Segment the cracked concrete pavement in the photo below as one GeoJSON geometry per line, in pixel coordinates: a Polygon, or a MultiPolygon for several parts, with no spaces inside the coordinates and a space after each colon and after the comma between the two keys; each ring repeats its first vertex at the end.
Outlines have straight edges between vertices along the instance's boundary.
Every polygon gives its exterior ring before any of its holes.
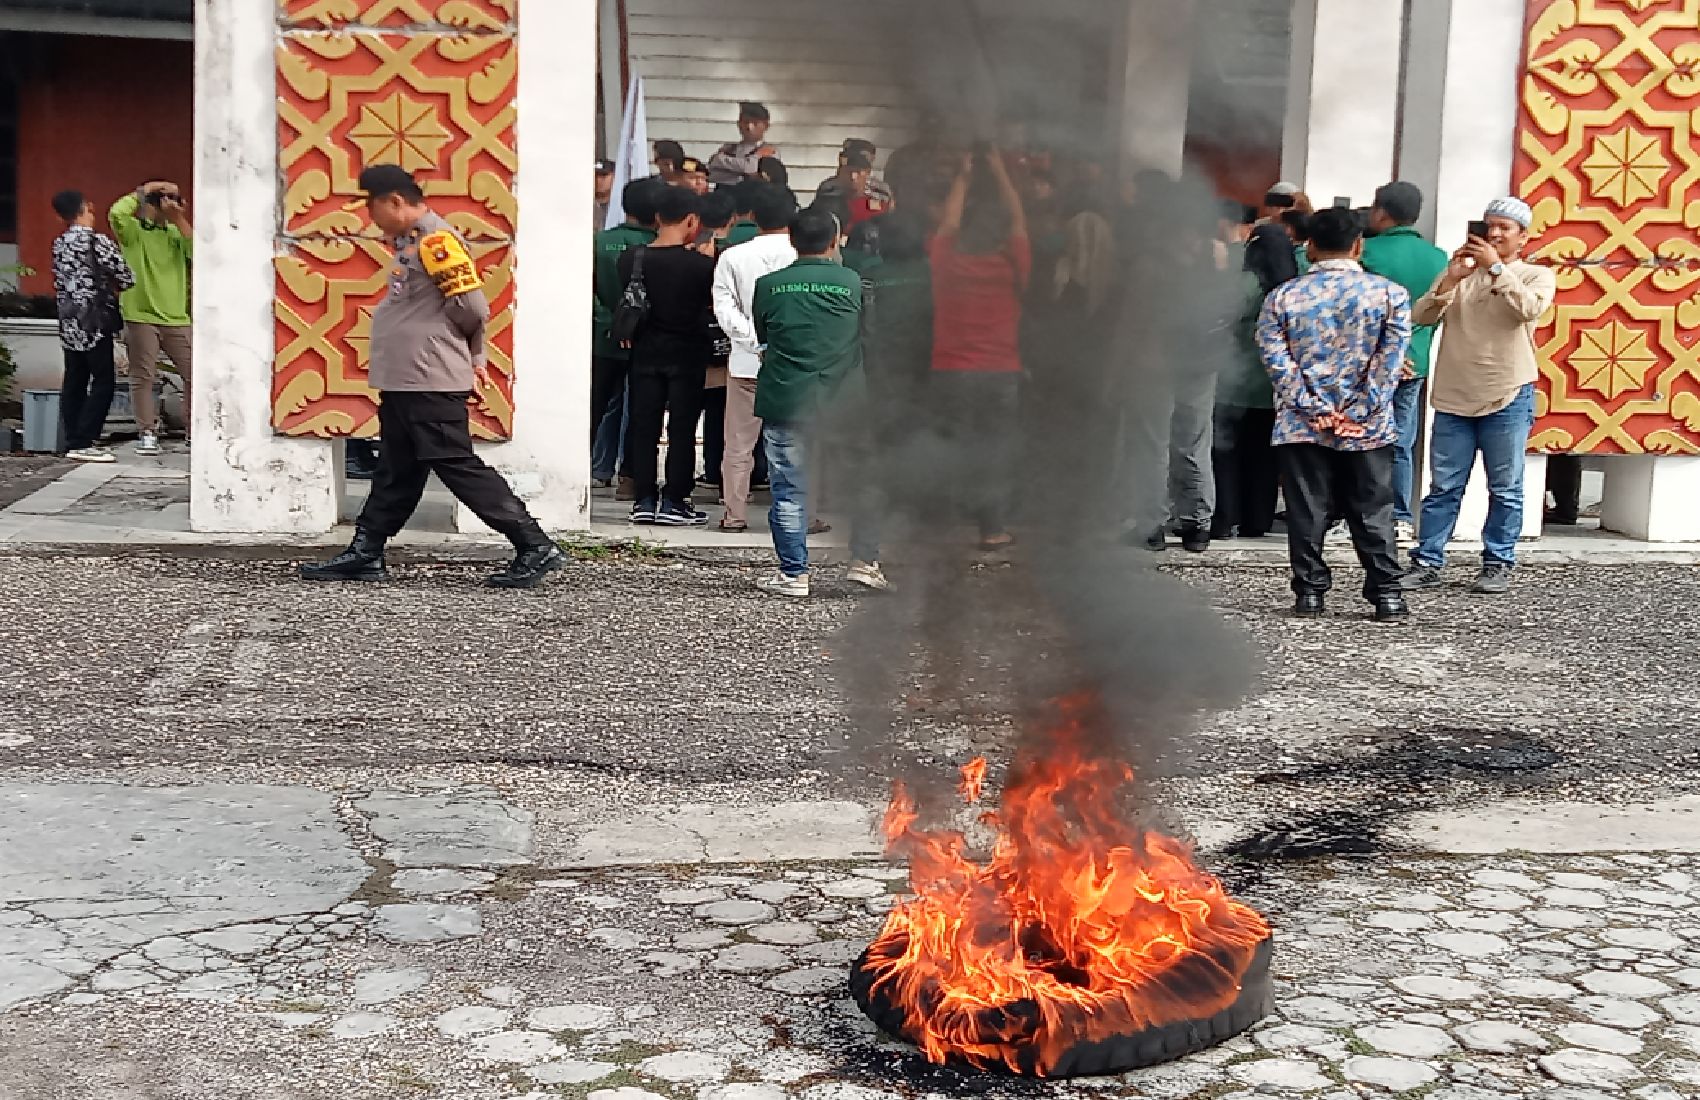
{"type": "MultiPolygon", "coordinates": [[[[844,996],[845,968],[904,889],[903,871],[879,860],[874,826],[894,770],[946,767],[1008,745],[1007,702],[989,682],[963,707],[932,706],[925,676],[877,743],[856,736],[845,710],[834,632],[856,605],[831,582],[811,604],[767,604],[748,593],[751,561],[682,559],[586,563],[534,599],[495,597],[474,588],[477,563],[409,564],[396,584],[358,591],[299,588],[269,555],[188,557],[6,555],[0,665],[0,1097],[24,1100],[439,1097],[473,1100],[921,1100],[968,1091],[1027,1098],[1039,1087],[939,1072],[873,1031],[844,996]]],[[[1514,600],[1482,602],[1452,591],[1425,599],[1408,631],[1380,631],[1344,609],[1320,625],[1289,621],[1278,571],[1205,565],[1176,572],[1253,639],[1264,665],[1257,691],[1166,749],[1152,790],[1234,889],[1269,913],[1277,930],[1278,1018],[1204,1056],[1122,1078],[1042,1086],[1044,1093],[1246,1100],[1255,1095],[1668,1100],[1700,1094],[1700,840],[1692,635],[1700,615],[1700,576],[1676,567],[1529,569],[1514,600]]]]}

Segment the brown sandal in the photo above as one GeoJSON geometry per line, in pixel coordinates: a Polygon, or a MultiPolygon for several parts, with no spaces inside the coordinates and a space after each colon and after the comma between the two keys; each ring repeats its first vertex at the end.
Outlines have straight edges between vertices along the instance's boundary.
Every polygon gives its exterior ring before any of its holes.
{"type": "Polygon", "coordinates": [[[818,535],[828,533],[832,530],[832,526],[819,519],[815,519],[810,522],[807,530],[807,534],[812,535],[818,535]]]}
{"type": "Polygon", "coordinates": [[[746,533],[749,529],[748,523],[733,522],[729,523],[723,518],[717,525],[717,530],[723,533],[746,533]]]}

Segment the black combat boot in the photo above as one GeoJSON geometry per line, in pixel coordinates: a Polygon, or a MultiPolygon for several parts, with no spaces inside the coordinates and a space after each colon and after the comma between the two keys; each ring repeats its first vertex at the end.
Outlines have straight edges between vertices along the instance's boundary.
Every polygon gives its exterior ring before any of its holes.
{"type": "Polygon", "coordinates": [[[563,569],[566,564],[566,555],[554,541],[539,527],[534,526],[531,530],[515,538],[516,557],[504,571],[488,578],[485,584],[489,587],[507,589],[530,589],[541,585],[550,573],[563,569]]]}
{"type": "Polygon", "coordinates": [[[1306,592],[1297,594],[1293,614],[1297,618],[1318,619],[1324,617],[1326,613],[1326,603],[1323,593],[1306,592]]]}
{"type": "Polygon", "coordinates": [[[1402,592],[1386,592],[1375,598],[1375,622],[1386,624],[1402,624],[1410,620],[1412,614],[1406,598],[1402,592]]]}
{"type": "Polygon", "coordinates": [[[301,579],[318,581],[361,582],[382,581],[388,579],[384,556],[386,539],[358,527],[349,548],[327,562],[301,565],[299,572],[301,579]]]}

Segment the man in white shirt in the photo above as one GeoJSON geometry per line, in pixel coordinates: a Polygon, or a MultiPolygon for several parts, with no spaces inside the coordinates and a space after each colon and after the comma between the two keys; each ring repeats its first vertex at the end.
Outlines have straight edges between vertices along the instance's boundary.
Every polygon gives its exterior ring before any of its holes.
{"type": "Polygon", "coordinates": [[[751,206],[760,235],[727,250],[719,259],[711,295],[717,320],[731,342],[725,418],[725,453],[722,470],[722,491],[727,511],[718,528],[729,534],[748,530],[748,505],[755,448],[761,439],[762,423],[754,414],[757,382],[761,366],[761,349],[751,312],[757,280],[792,265],[798,258],[789,236],[789,225],[797,210],[785,189],[767,184],[754,195],[751,206]]]}

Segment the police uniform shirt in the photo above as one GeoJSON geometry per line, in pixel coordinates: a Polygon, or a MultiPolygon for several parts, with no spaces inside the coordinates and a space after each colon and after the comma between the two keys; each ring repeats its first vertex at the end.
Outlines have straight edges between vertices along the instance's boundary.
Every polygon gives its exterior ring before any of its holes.
{"type": "Polygon", "coordinates": [[[486,363],[485,333],[490,311],[478,271],[462,239],[441,216],[428,211],[410,231],[392,240],[395,253],[388,267],[386,295],[372,316],[369,385],[380,391],[467,393],[475,388],[474,368],[486,363]]]}

